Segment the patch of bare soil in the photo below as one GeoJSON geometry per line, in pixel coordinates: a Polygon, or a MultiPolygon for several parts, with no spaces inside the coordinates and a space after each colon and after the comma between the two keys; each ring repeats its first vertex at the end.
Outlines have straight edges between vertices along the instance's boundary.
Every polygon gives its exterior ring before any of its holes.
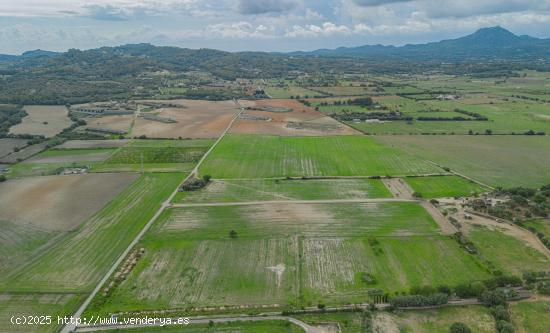
{"type": "Polygon", "coordinates": [[[166,123],[155,121],[145,119],[141,117],[137,118],[131,135],[137,137],[144,135],[149,138],[218,138],[233,118],[240,110],[234,101],[210,101],[188,100],[175,100],[170,102],[183,106],[178,108],[163,108],[148,112],[159,117],[172,119],[177,122],[171,123],[166,123]]]}
{"type": "Polygon", "coordinates": [[[56,149],[88,149],[109,148],[118,148],[125,145],[130,141],[125,139],[119,140],[70,140],[56,147],[56,149]]]}
{"type": "Polygon", "coordinates": [[[338,323],[322,323],[318,324],[310,325],[311,327],[309,331],[311,333],[339,333],[341,332],[340,327],[338,323]]]}
{"type": "Polygon", "coordinates": [[[332,135],[355,135],[360,134],[356,130],[337,121],[295,100],[273,99],[275,100],[242,101],[241,106],[248,108],[240,119],[238,119],[231,129],[231,133],[240,134],[259,134],[289,136],[309,136],[332,135]],[[265,111],[270,109],[277,110],[291,109],[291,112],[279,112],[265,111]]]}
{"type": "Polygon", "coordinates": [[[64,231],[73,230],[106,204],[132,182],[137,178],[136,174],[124,173],[126,174],[90,174],[59,176],[33,177],[11,180],[0,184],[0,219],[8,220],[18,224],[28,224],[49,231],[64,231]]]}
{"type": "Polygon", "coordinates": [[[383,178],[382,180],[386,187],[387,187],[394,197],[404,199],[412,199],[413,189],[401,178],[383,178]]]}
{"type": "Polygon", "coordinates": [[[421,204],[432,217],[436,222],[439,226],[442,234],[447,235],[451,235],[457,232],[459,230],[449,222],[446,218],[434,205],[429,202],[424,201],[421,204]]]}
{"type": "Polygon", "coordinates": [[[27,113],[29,115],[23,118],[21,123],[10,128],[10,133],[15,134],[23,134],[42,135],[46,137],[52,137],[59,133],[64,129],[70,126],[72,122],[68,117],[68,109],[64,106],[45,106],[36,105],[32,106],[25,106],[24,109],[27,113]]]}
{"type": "Polygon", "coordinates": [[[376,333],[399,333],[400,330],[397,324],[390,315],[386,313],[381,312],[376,314],[373,321],[373,331],[376,333]]]}
{"type": "Polygon", "coordinates": [[[128,132],[130,129],[134,115],[109,115],[107,116],[95,117],[85,118],[87,125],[84,127],[87,129],[98,129],[110,131],[115,131],[128,132]]]}

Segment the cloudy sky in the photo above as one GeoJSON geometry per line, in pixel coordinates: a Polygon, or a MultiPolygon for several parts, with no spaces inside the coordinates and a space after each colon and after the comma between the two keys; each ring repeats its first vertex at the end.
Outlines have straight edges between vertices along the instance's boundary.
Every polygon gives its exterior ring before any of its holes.
{"type": "Polygon", "coordinates": [[[38,48],[59,51],[74,48],[84,49],[130,43],[148,42],[157,45],[170,45],[194,48],[214,48],[232,51],[243,50],[286,51],[372,44],[394,44],[419,43],[461,36],[472,32],[481,27],[500,25],[518,34],[527,34],[546,38],[550,37],[550,0],[326,0],[320,1],[304,0],[0,0],[0,53],[15,54],[38,48]]]}

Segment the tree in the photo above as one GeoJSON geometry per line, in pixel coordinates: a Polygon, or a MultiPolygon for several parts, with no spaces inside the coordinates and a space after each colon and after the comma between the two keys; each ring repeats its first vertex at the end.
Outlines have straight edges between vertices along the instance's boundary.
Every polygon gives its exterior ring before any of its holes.
{"type": "Polygon", "coordinates": [[[505,295],[503,291],[499,290],[495,290],[491,291],[486,291],[481,295],[480,299],[483,304],[490,307],[501,305],[505,305],[507,300],[505,295]]]}
{"type": "Polygon", "coordinates": [[[5,176],[6,175],[0,175],[0,182],[3,182],[7,180],[5,176]]]}
{"type": "Polygon", "coordinates": [[[485,131],[485,135],[492,135],[492,130],[490,129],[486,129],[485,131]]]}
{"type": "Polygon", "coordinates": [[[423,197],[421,193],[419,192],[415,192],[411,195],[415,198],[421,198],[423,197]]]}
{"type": "Polygon", "coordinates": [[[461,322],[456,322],[451,325],[450,330],[451,333],[471,333],[471,329],[465,324],[461,322]]]}
{"type": "Polygon", "coordinates": [[[236,231],[235,230],[231,230],[229,233],[230,238],[235,239],[239,236],[238,235],[236,231]]]}
{"type": "Polygon", "coordinates": [[[211,182],[210,181],[212,177],[209,175],[205,175],[202,177],[205,183],[211,182]]]}

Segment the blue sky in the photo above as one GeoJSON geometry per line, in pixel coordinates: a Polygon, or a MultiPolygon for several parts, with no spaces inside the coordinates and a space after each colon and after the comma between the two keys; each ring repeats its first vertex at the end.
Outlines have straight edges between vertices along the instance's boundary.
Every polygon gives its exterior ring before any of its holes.
{"type": "Polygon", "coordinates": [[[323,1],[301,0],[64,0],[0,0],[0,53],[15,54],[38,48],[59,51],[75,48],[83,49],[141,42],[195,48],[213,48],[232,51],[249,50],[276,51],[307,50],[369,44],[393,44],[420,43],[462,36],[482,27],[500,25],[518,34],[527,34],[546,38],[550,37],[550,0],[456,0],[451,2],[435,0],[331,0],[323,1]]]}

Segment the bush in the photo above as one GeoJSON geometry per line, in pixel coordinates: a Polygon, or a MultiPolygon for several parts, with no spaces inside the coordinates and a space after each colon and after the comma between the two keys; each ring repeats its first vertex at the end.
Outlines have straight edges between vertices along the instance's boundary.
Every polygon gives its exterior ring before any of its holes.
{"type": "Polygon", "coordinates": [[[6,175],[0,175],[0,182],[5,182],[7,180],[5,176],[6,175]]]}
{"type": "Polygon", "coordinates": [[[514,333],[515,331],[513,325],[506,321],[504,321],[500,320],[502,321],[497,321],[496,325],[498,333],[514,333]]]}
{"type": "Polygon", "coordinates": [[[436,293],[428,296],[420,295],[411,295],[394,297],[390,302],[392,306],[397,307],[421,307],[442,305],[448,303],[448,296],[444,294],[440,293],[436,293]]]}
{"type": "Polygon", "coordinates": [[[411,195],[415,198],[419,198],[419,199],[423,197],[421,193],[419,192],[415,192],[411,195]]]}
{"type": "Polygon", "coordinates": [[[504,292],[500,290],[494,290],[492,291],[487,291],[482,294],[480,298],[480,301],[485,305],[491,307],[500,305],[505,306],[507,301],[506,296],[504,292]]]}
{"type": "Polygon", "coordinates": [[[491,312],[496,321],[510,321],[510,315],[507,308],[504,306],[500,305],[491,309],[491,312]]]}
{"type": "Polygon", "coordinates": [[[460,322],[456,322],[451,325],[450,330],[451,333],[471,333],[471,329],[465,324],[460,322]]]}

